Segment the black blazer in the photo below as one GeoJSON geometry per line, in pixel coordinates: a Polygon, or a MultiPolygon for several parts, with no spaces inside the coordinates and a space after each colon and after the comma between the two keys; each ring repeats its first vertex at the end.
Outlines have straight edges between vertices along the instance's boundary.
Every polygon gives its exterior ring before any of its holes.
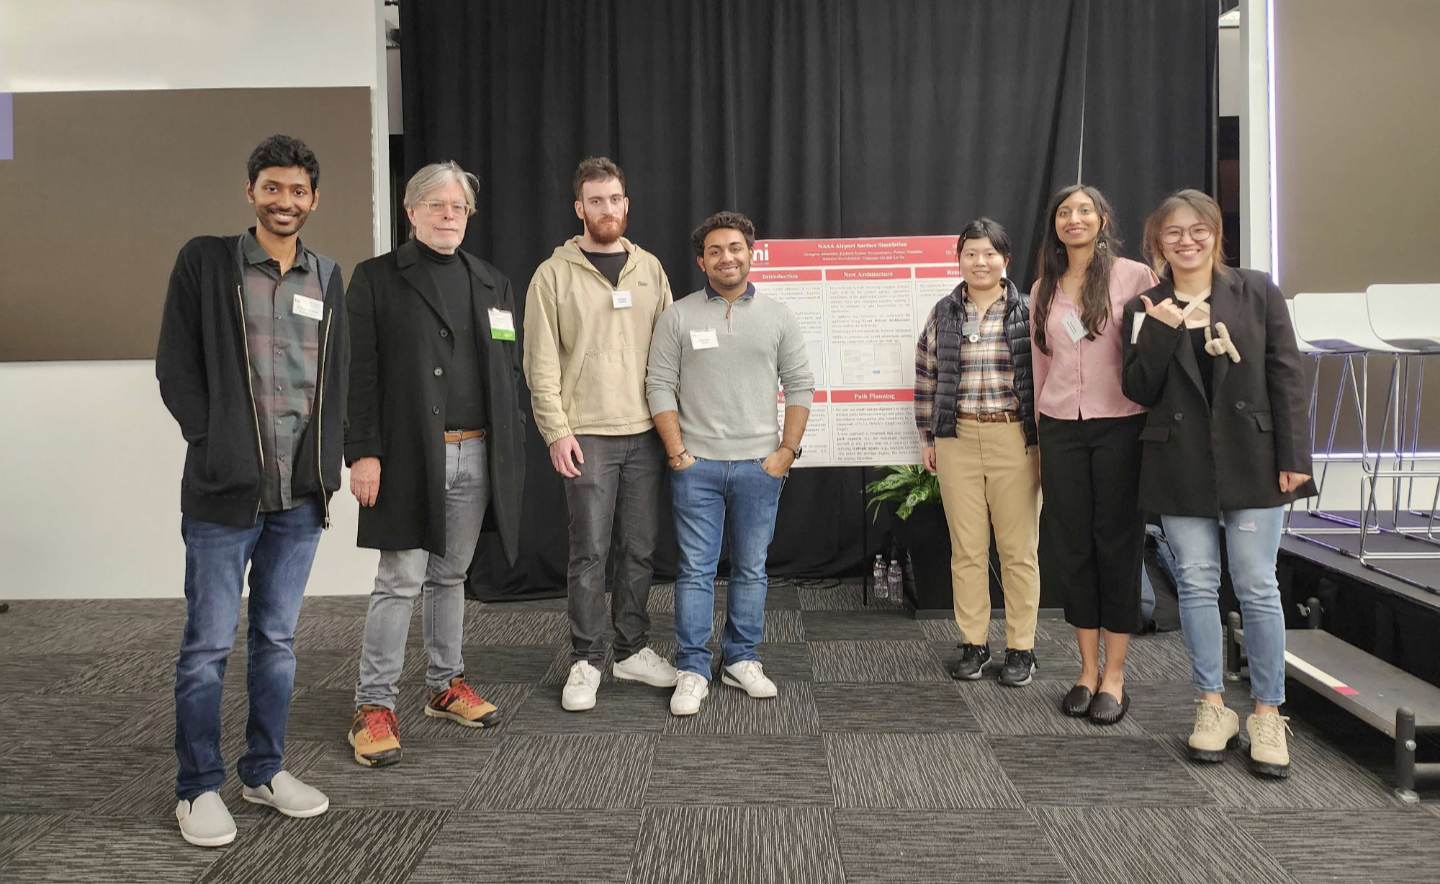
{"type": "MultiPolygon", "coordinates": [[[[347,293],[352,350],[345,456],[347,464],[369,455],[381,458],[380,489],[375,506],[359,510],[358,546],[379,549],[423,549],[442,555],[445,549],[445,378],[453,357],[453,335],[444,301],[412,240],[392,252],[365,261],[357,267],[347,293]]],[[[520,325],[510,281],[489,263],[460,250],[459,256],[471,274],[474,296],[473,326],[482,353],[489,418],[488,462],[491,497],[486,522],[493,521],[512,564],[517,554],[524,481],[524,415],[519,398],[521,367],[520,325]],[[489,308],[511,311],[518,338],[512,342],[492,339],[489,308]]]]}
{"type": "MultiPolygon", "coordinates": [[[[1279,491],[1278,472],[1312,473],[1312,444],[1308,421],[1308,391],[1284,296],[1264,272],[1233,268],[1212,278],[1211,323],[1224,322],[1242,359],[1237,365],[1226,356],[1213,357],[1212,387],[1207,398],[1188,331],[1146,317],[1135,337],[1135,315],[1145,313],[1138,295],[1124,307],[1124,355],[1122,385],[1125,396],[1148,409],[1142,440],[1140,505],[1143,510],[1164,514],[1207,517],[1229,510],[1274,507],[1317,493],[1311,481],[1290,494],[1279,491]]],[[[1155,304],[1173,296],[1173,284],[1167,280],[1145,293],[1155,304]]]]}

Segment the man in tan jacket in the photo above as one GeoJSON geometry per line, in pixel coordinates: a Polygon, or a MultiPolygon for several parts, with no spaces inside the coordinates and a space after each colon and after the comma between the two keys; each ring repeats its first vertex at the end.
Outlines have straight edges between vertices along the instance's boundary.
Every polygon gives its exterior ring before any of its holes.
{"type": "Polygon", "coordinates": [[[666,688],[675,686],[676,669],[647,646],[649,622],[647,607],[664,459],[645,397],[645,378],[651,336],[661,313],[673,303],[669,282],[657,258],[624,238],[629,206],[623,171],[607,157],[582,160],[574,176],[575,210],[584,231],[561,245],[535,272],[526,296],[524,365],[536,423],[548,447],[552,466],[563,478],[569,511],[568,589],[573,661],[562,695],[562,707],[571,712],[593,708],[607,649],[606,597],[608,576],[614,634],[614,678],[666,688]]]}

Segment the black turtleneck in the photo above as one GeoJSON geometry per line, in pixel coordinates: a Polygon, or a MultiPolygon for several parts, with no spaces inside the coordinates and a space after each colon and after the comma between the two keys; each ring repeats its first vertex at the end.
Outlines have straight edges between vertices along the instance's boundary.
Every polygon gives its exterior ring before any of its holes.
{"type": "Polygon", "coordinates": [[[418,250],[440,293],[447,311],[454,349],[447,377],[447,389],[445,409],[445,426],[447,430],[488,429],[488,412],[486,407],[483,353],[484,342],[480,341],[475,322],[471,279],[467,267],[457,254],[441,254],[417,240],[418,250]]]}

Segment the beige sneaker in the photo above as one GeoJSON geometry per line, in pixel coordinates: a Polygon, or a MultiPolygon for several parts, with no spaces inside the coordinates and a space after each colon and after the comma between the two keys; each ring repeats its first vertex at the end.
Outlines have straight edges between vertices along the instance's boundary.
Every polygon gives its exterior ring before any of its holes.
{"type": "Polygon", "coordinates": [[[1252,714],[1247,718],[1246,729],[1250,744],[1250,768],[1254,774],[1281,779],[1289,777],[1289,758],[1286,735],[1288,731],[1287,719],[1275,711],[1262,714],[1252,714]]]}
{"type": "Polygon", "coordinates": [[[1192,760],[1213,763],[1224,761],[1224,752],[1238,744],[1239,719],[1235,712],[1224,706],[1198,700],[1193,730],[1188,739],[1189,755],[1192,760]]]}

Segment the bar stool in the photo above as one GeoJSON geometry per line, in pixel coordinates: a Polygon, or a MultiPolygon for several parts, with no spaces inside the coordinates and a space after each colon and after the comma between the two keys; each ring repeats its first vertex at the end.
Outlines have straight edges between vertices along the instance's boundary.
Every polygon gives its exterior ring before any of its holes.
{"type": "MultiPolygon", "coordinates": [[[[1394,381],[1398,395],[1396,413],[1397,458],[1393,469],[1379,469],[1362,480],[1362,487],[1368,484],[1368,493],[1362,494],[1362,521],[1368,520],[1370,510],[1379,518],[1375,489],[1381,480],[1393,481],[1391,516],[1394,532],[1438,545],[1436,509],[1440,501],[1440,471],[1419,469],[1418,459],[1423,397],[1425,363],[1429,357],[1440,355],[1440,284],[1375,284],[1366,289],[1366,302],[1369,325],[1377,337],[1398,350],[1394,381]],[[1428,510],[1415,510],[1413,497],[1415,479],[1436,480],[1436,488],[1428,510]],[[1405,484],[1406,513],[1425,518],[1424,524],[1404,524],[1401,513],[1401,484],[1405,484]]],[[[1440,559],[1440,549],[1377,552],[1367,549],[1362,535],[1360,550],[1362,565],[1378,559],[1440,559]]]]}
{"type": "MultiPolygon", "coordinates": [[[[1368,384],[1370,357],[1376,353],[1396,355],[1402,351],[1377,337],[1370,326],[1365,293],[1300,293],[1292,301],[1297,336],[1313,348],[1317,369],[1312,404],[1318,404],[1319,362],[1330,356],[1342,359],[1341,370],[1320,469],[1316,480],[1318,496],[1307,501],[1307,514],[1343,527],[1305,530],[1304,534],[1353,534],[1360,531],[1361,521],[1323,508],[1323,491],[1330,463],[1334,456],[1335,439],[1348,386],[1351,400],[1355,408],[1362,471],[1368,478],[1380,468],[1381,448],[1371,451],[1369,425],[1370,406],[1368,384]]],[[[1388,414],[1397,407],[1397,375],[1394,366],[1384,408],[1388,414]]],[[[1386,428],[1395,426],[1395,457],[1399,458],[1398,417],[1393,425],[1387,417],[1386,428]]],[[[1379,522],[1364,522],[1366,531],[1379,532],[1379,522]]]]}

